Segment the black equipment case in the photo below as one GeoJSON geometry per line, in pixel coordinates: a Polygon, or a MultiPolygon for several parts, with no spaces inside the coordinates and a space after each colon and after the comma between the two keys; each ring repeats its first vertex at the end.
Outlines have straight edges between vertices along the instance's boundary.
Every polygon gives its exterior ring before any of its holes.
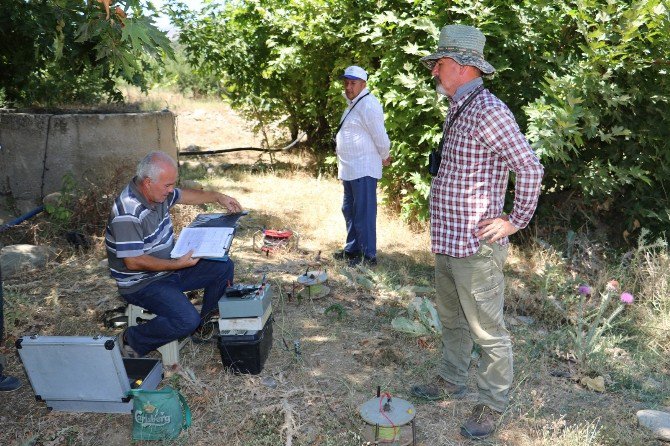
{"type": "Polygon", "coordinates": [[[235,373],[246,373],[254,375],[259,374],[262,370],[272,346],[273,327],[272,326],[273,318],[269,317],[262,330],[254,331],[232,330],[227,330],[221,331],[218,337],[218,345],[220,352],[223,365],[235,373]]]}

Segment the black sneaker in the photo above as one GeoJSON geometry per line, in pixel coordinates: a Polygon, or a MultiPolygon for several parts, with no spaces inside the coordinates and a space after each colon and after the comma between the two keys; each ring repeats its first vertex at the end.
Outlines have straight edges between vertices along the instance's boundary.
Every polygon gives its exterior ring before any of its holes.
{"type": "Polygon", "coordinates": [[[8,392],[16,390],[21,387],[22,383],[18,378],[12,376],[2,375],[0,373],[0,392],[8,392]]]}
{"type": "Polygon", "coordinates": [[[377,261],[376,257],[359,256],[359,257],[349,260],[348,265],[352,267],[357,266],[355,265],[361,264],[364,266],[368,267],[372,267],[377,265],[377,261]]]}
{"type": "Polygon", "coordinates": [[[360,259],[361,255],[361,252],[359,251],[352,252],[344,250],[333,252],[332,257],[337,260],[345,260],[360,259]]]}

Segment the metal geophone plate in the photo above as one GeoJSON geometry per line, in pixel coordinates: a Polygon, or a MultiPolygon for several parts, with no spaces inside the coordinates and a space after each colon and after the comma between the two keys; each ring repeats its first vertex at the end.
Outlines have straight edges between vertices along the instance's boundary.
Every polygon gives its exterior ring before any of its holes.
{"type": "Polygon", "coordinates": [[[378,398],[374,398],[362,404],[359,409],[360,414],[364,421],[370,424],[385,427],[401,426],[410,423],[414,417],[416,413],[414,406],[408,401],[398,398],[393,397],[389,404],[390,410],[381,412],[380,407],[384,406],[388,401],[388,396],[383,396],[378,398]]]}
{"type": "Polygon", "coordinates": [[[298,276],[297,281],[299,283],[306,286],[311,286],[323,283],[327,280],[327,275],[326,271],[308,271],[304,274],[298,276]]]}

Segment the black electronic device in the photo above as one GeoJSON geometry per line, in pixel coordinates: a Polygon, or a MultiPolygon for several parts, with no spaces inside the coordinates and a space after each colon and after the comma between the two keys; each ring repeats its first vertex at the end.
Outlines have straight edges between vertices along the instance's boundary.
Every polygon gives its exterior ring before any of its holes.
{"type": "Polygon", "coordinates": [[[262,287],[258,285],[241,284],[237,284],[231,286],[226,289],[225,294],[225,298],[250,298],[262,287]]]}

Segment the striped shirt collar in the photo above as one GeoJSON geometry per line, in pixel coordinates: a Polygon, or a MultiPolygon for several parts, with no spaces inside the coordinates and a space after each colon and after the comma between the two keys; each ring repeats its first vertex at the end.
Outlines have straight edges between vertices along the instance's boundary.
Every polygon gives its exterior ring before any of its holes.
{"type": "Polygon", "coordinates": [[[456,91],[450,102],[456,103],[466,96],[479,86],[483,84],[483,81],[481,77],[478,77],[460,86],[456,91]]]}

